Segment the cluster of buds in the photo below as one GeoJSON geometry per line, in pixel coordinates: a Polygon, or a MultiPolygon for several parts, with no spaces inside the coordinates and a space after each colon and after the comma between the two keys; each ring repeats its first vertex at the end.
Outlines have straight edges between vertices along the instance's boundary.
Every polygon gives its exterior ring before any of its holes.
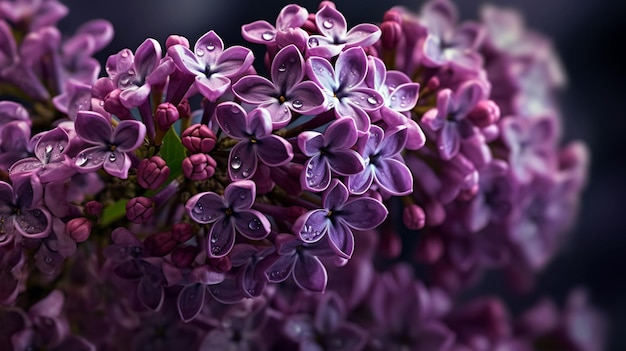
{"type": "Polygon", "coordinates": [[[455,7],[447,0],[430,0],[418,14],[400,6],[386,11],[380,24],[363,23],[351,27],[332,2],[323,0],[315,13],[294,4],[283,7],[274,25],[262,20],[241,27],[245,40],[266,47],[265,56],[256,62],[251,48],[227,45],[212,29],[195,41],[172,34],[164,45],[148,38],[135,50],[123,49],[106,60],[105,75],[98,78],[100,65],[90,56],[109,42],[113,32],[107,21],[90,21],[64,42],[54,25],[68,10],[54,0],[0,2],[0,319],[12,325],[0,331],[1,343],[17,349],[85,350],[127,348],[130,339],[133,349],[243,349],[360,350],[425,349],[437,351],[484,350],[530,351],[541,345],[579,351],[601,350],[604,321],[578,290],[562,310],[546,300],[514,319],[500,299],[487,297],[459,304],[455,299],[489,268],[507,272],[518,289],[531,289],[533,277],[553,258],[574,220],[587,173],[588,151],[582,141],[560,147],[560,116],[552,95],[565,79],[549,41],[525,29],[515,11],[484,7],[481,23],[459,23],[455,7]],[[596,332],[579,335],[581,322],[596,332]],[[427,276],[417,276],[410,265],[418,265],[427,276]],[[279,325],[279,333],[265,332],[279,325]]]}

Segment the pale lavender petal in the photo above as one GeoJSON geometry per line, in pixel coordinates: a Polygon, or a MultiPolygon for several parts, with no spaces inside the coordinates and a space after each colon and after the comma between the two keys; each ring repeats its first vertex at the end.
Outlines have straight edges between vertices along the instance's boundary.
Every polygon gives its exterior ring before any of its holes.
{"type": "MultiPolygon", "coordinates": [[[[298,135],[298,145],[301,151],[307,156],[312,156],[317,155],[320,151],[325,145],[325,139],[324,135],[314,131],[304,131],[298,135]]],[[[356,142],[356,138],[354,138],[354,142],[356,142]]],[[[349,146],[355,145],[354,144],[349,146]]]]}
{"type": "Polygon", "coordinates": [[[45,163],[53,162],[64,158],[61,155],[67,151],[67,147],[69,143],[69,137],[63,128],[57,127],[47,132],[40,138],[35,147],[34,151],[37,158],[45,163]]]}
{"type": "Polygon", "coordinates": [[[451,44],[453,46],[461,51],[476,50],[480,44],[484,36],[484,29],[481,24],[475,23],[464,23],[459,26],[452,39],[451,44]]]}
{"type": "Polygon", "coordinates": [[[200,61],[204,63],[204,66],[210,66],[216,63],[219,58],[224,50],[224,45],[222,39],[212,30],[211,30],[198,39],[194,47],[194,51],[195,55],[200,61]]]}
{"type": "Polygon", "coordinates": [[[106,156],[103,163],[103,167],[106,172],[111,175],[125,180],[128,176],[128,171],[131,166],[131,161],[129,156],[122,152],[117,151],[109,152],[107,158],[106,156]]]}
{"type": "Polygon", "coordinates": [[[75,121],[75,128],[76,132],[80,138],[88,142],[96,144],[105,145],[109,142],[113,133],[113,129],[110,120],[97,112],[89,111],[79,111],[75,121]]]}
{"type": "Polygon", "coordinates": [[[258,155],[262,162],[270,166],[280,166],[289,162],[293,157],[292,145],[282,138],[275,135],[268,135],[268,136],[258,140],[257,143],[258,146],[257,151],[258,155]]]}
{"type": "Polygon", "coordinates": [[[289,106],[294,110],[302,114],[318,114],[327,110],[328,108],[324,95],[318,86],[311,81],[306,81],[298,84],[286,93],[289,95],[289,106]]]}
{"type": "Polygon", "coordinates": [[[354,121],[355,129],[362,134],[366,133],[368,131],[371,124],[371,120],[369,116],[360,106],[355,104],[351,99],[344,98],[335,107],[335,113],[338,118],[348,118],[354,121]]]}
{"type": "Polygon", "coordinates": [[[204,74],[205,66],[189,49],[181,45],[174,45],[168,49],[168,54],[173,60],[177,68],[184,72],[188,74],[194,75],[200,75],[204,74]]]}
{"type": "Polygon", "coordinates": [[[282,91],[287,91],[301,81],[304,77],[304,60],[299,50],[292,44],[281,49],[275,57],[272,63],[270,72],[272,80],[276,86],[282,91]]]}
{"type": "Polygon", "coordinates": [[[308,291],[319,293],[324,293],[328,279],[327,273],[325,268],[321,262],[317,257],[309,255],[300,255],[293,268],[293,274],[294,280],[299,287],[308,291]]]}
{"type": "Polygon", "coordinates": [[[199,193],[193,196],[187,201],[185,206],[188,215],[195,221],[201,224],[207,224],[215,221],[224,216],[225,205],[224,205],[222,197],[212,192],[206,192],[204,193],[199,193]]]}
{"type": "Polygon", "coordinates": [[[128,152],[133,151],[139,147],[143,143],[146,132],[146,127],[142,122],[131,120],[123,120],[118,125],[113,133],[112,140],[112,144],[116,146],[116,150],[123,152],[128,152]]]}
{"type": "Polygon", "coordinates": [[[263,77],[254,75],[252,76],[245,76],[235,83],[232,87],[236,96],[247,103],[256,104],[266,103],[270,101],[279,101],[275,96],[279,96],[280,93],[273,83],[263,77]]]}
{"type": "Polygon", "coordinates": [[[239,211],[235,216],[234,224],[238,232],[247,238],[253,240],[262,240],[270,233],[271,225],[266,216],[256,210],[239,211]]]}
{"type": "MultiPolygon", "coordinates": [[[[330,242],[332,246],[337,252],[340,256],[347,259],[351,257],[354,251],[354,237],[352,232],[350,228],[341,220],[336,220],[330,224],[328,230],[328,235],[330,242]]],[[[367,216],[369,213],[361,213],[360,216],[367,216]]]]}
{"type": "Polygon", "coordinates": [[[335,77],[335,72],[330,62],[324,58],[318,57],[310,57],[306,63],[306,71],[309,78],[316,83],[323,89],[331,93],[336,91],[339,87],[335,77]]]}
{"type": "Polygon", "coordinates": [[[304,8],[295,4],[290,4],[281,9],[276,21],[276,28],[279,30],[284,31],[290,28],[294,28],[301,27],[306,21],[308,17],[308,11],[304,8]]]}
{"type": "Polygon", "coordinates": [[[375,25],[367,23],[363,23],[355,26],[349,30],[347,34],[344,38],[347,47],[365,47],[370,46],[375,44],[381,36],[382,33],[379,27],[375,25]]]}
{"type": "Polygon", "coordinates": [[[347,26],[345,18],[341,13],[334,8],[330,6],[325,6],[317,12],[315,16],[315,20],[318,30],[325,36],[331,38],[343,38],[345,35],[347,30],[347,26]]]}
{"type": "Polygon", "coordinates": [[[146,102],[150,95],[152,89],[150,85],[146,84],[140,86],[130,86],[121,91],[119,97],[121,104],[125,107],[129,109],[139,106],[146,102]]]}
{"type": "Polygon", "coordinates": [[[222,102],[216,108],[215,115],[218,123],[222,130],[229,136],[236,139],[244,140],[248,138],[246,127],[247,123],[247,113],[240,105],[233,102],[222,102]]]}
{"type": "Polygon", "coordinates": [[[377,164],[375,174],[376,181],[383,189],[392,195],[396,196],[407,195],[413,191],[413,177],[411,172],[405,164],[395,159],[385,159],[377,164]]]}
{"type": "Polygon", "coordinates": [[[462,85],[456,93],[454,102],[455,106],[454,105],[457,114],[464,117],[477,105],[480,100],[484,99],[485,93],[481,83],[477,81],[473,80],[462,85]]]}
{"type": "Polygon", "coordinates": [[[161,59],[161,47],[159,43],[154,39],[148,38],[138,47],[135,53],[134,65],[137,70],[136,74],[139,76],[144,78],[157,67],[161,59]]]}
{"type": "Polygon", "coordinates": [[[231,82],[229,78],[219,75],[215,74],[210,77],[203,76],[196,76],[196,86],[201,94],[205,97],[211,101],[216,101],[227,91],[230,86],[231,82]]]}
{"type": "Polygon", "coordinates": [[[292,116],[291,110],[287,107],[292,105],[291,102],[280,103],[278,99],[273,99],[273,101],[261,104],[258,107],[264,108],[268,112],[271,119],[271,129],[277,130],[284,127],[288,125],[291,120],[292,116]]]}
{"type": "Polygon", "coordinates": [[[326,158],[319,155],[316,155],[311,158],[305,163],[303,172],[301,174],[300,182],[303,189],[314,191],[322,191],[326,189],[330,183],[331,177],[331,168],[326,158]]]}
{"type": "Polygon", "coordinates": [[[345,204],[341,209],[341,219],[345,221],[347,225],[358,230],[367,230],[375,228],[383,222],[387,216],[388,211],[382,203],[372,198],[362,197],[346,202],[345,204]]]}
{"type": "Polygon", "coordinates": [[[307,243],[311,243],[319,241],[327,232],[330,221],[328,217],[328,211],[323,209],[319,209],[310,211],[298,218],[294,224],[293,229],[301,240],[307,243]]]}
{"type": "Polygon", "coordinates": [[[397,111],[409,111],[414,108],[416,104],[418,99],[420,86],[419,83],[409,83],[407,84],[403,84],[397,87],[390,95],[388,100],[390,108],[397,111]]]}
{"type": "Polygon", "coordinates": [[[207,254],[213,258],[219,258],[228,254],[233,248],[235,241],[235,230],[231,222],[222,217],[213,224],[208,235],[207,242],[207,254]]]}
{"type": "Polygon", "coordinates": [[[445,160],[449,160],[457,154],[460,148],[460,137],[459,131],[454,122],[446,122],[441,130],[437,143],[440,156],[445,160]]]}
{"type": "Polygon", "coordinates": [[[48,211],[41,209],[35,209],[29,210],[22,208],[19,214],[15,215],[14,219],[15,223],[15,229],[23,236],[30,238],[40,238],[48,236],[51,230],[52,222],[50,213],[48,211]]]}
{"type": "Polygon", "coordinates": [[[247,124],[247,132],[251,139],[255,137],[259,139],[263,137],[271,134],[272,128],[272,118],[267,110],[263,108],[256,108],[248,113],[247,124]]]}
{"type": "Polygon", "coordinates": [[[359,153],[353,150],[349,149],[344,150],[339,150],[333,151],[333,153],[326,156],[327,161],[331,169],[338,174],[343,175],[349,175],[358,173],[364,170],[364,162],[359,153]]]}
{"type": "Polygon", "coordinates": [[[335,71],[339,81],[343,87],[346,87],[350,89],[359,86],[365,78],[367,71],[367,58],[364,50],[360,47],[355,47],[346,50],[340,54],[335,65],[335,71]]]}
{"type": "Polygon", "coordinates": [[[317,35],[311,35],[307,43],[308,47],[306,53],[308,57],[320,57],[328,59],[339,55],[346,45],[344,44],[336,44],[334,38],[317,35]]]}
{"type": "Polygon", "coordinates": [[[21,159],[14,163],[9,169],[9,174],[12,180],[17,176],[27,176],[39,170],[43,165],[41,161],[37,158],[33,157],[29,157],[27,158],[21,159]]]}
{"type": "Polygon", "coordinates": [[[86,173],[93,172],[99,169],[103,164],[106,158],[110,155],[110,151],[108,151],[100,146],[95,146],[86,149],[81,152],[75,159],[74,164],[76,168],[79,173],[86,173]]]}
{"type": "Polygon", "coordinates": [[[219,57],[215,69],[219,71],[219,74],[232,78],[245,72],[251,65],[254,59],[254,56],[250,50],[241,46],[232,46],[225,50],[219,57]]]}
{"type": "Polygon", "coordinates": [[[241,33],[244,39],[250,42],[258,44],[266,44],[275,40],[276,28],[268,22],[263,20],[259,20],[242,26],[241,33]]]}
{"type": "Polygon", "coordinates": [[[184,287],[178,295],[177,304],[178,309],[181,319],[186,323],[194,319],[201,311],[205,302],[206,287],[201,284],[192,284],[184,287]]]}
{"type": "Polygon", "coordinates": [[[252,207],[256,198],[256,187],[254,182],[249,180],[243,180],[234,182],[227,186],[224,192],[224,198],[227,204],[234,210],[246,210],[252,207]]]}
{"type": "Polygon", "coordinates": [[[396,126],[398,127],[391,128],[386,131],[385,136],[380,147],[380,156],[390,157],[396,155],[401,152],[404,148],[406,144],[408,137],[408,129],[403,126],[396,126]]]}

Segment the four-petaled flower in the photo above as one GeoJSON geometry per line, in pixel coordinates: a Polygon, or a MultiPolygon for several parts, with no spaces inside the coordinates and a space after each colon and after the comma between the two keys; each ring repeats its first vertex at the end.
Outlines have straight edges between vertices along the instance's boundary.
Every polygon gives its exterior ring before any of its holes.
{"type": "Polygon", "coordinates": [[[266,237],[270,231],[270,222],[261,212],[252,209],[256,196],[255,183],[249,180],[240,180],[230,184],[225,188],[223,197],[213,192],[202,192],[195,195],[188,200],[185,206],[188,214],[193,220],[201,224],[213,223],[208,235],[207,246],[207,254],[211,257],[217,258],[227,255],[233,247],[235,242],[235,230],[247,238],[253,240],[260,240],[266,237]]]}
{"type": "Polygon", "coordinates": [[[50,233],[52,224],[51,215],[46,209],[38,206],[43,194],[42,186],[37,177],[21,177],[14,182],[13,186],[5,182],[0,181],[0,246],[10,243],[14,238],[16,232],[21,235],[28,238],[39,238],[46,237],[50,233]]]}
{"type": "Polygon", "coordinates": [[[281,10],[277,18],[275,27],[266,21],[262,20],[256,21],[243,26],[241,31],[244,38],[248,41],[259,44],[265,44],[267,45],[276,43],[276,37],[277,33],[289,30],[291,28],[299,28],[306,22],[308,15],[308,11],[304,8],[295,4],[289,4],[281,10]]]}
{"type": "Polygon", "coordinates": [[[341,256],[345,258],[350,258],[354,249],[354,240],[352,229],[361,230],[367,230],[375,228],[383,222],[387,216],[388,211],[384,205],[376,199],[368,197],[360,197],[349,199],[349,194],[345,185],[334,178],[331,185],[322,195],[322,208],[309,211],[297,219],[293,226],[293,230],[301,240],[307,243],[319,242],[327,233],[330,240],[331,247],[341,256]]]}
{"type": "Polygon", "coordinates": [[[260,76],[255,75],[245,76],[233,85],[233,91],[242,100],[249,103],[258,105],[267,109],[272,117],[273,130],[284,127],[291,121],[292,111],[302,114],[317,114],[323,112],[327,109],[325,98],[319,87],[311,81],[302,81],[305,75],[303,57],[294,45],[290,45],[280,50],[272,62],[270,74],[272,81],[260,76]]]}
{"type": "Polygon", "coordinates": [[[231,85],[231,78],[237,77],[250,68],[254,59],[252,52],[248,49],[241,46],[232,46],[224,51],[224,45],[222,40],[214,31],[210,31],[197,40],[194,47],[194,52],[181,45],[174,45],[168,49],[168,55],[172,57],[176,65],[180,70],[196,77],[196,86],[202,95],[211,101],[215,101],[229,89],[231,85]]]}
{"type": "Polygon", "coordinates": [[[219,105],[216,109],[216,119],[222,129],[230,138],[241,140],[230,151],[228,171],[230,178],[234,180],[251,178],[256,171],[259,158],[264,164],[272,167],[284,165],[293,159],[292,146],[284,139],[271,133],[272,125],[270,113],[265,108],[257,108],[248,113],[236,103],[226,102],[219,105]]]}
{"type": "Polygon", "coordinates": [[[93,172],[101,167],[109,174],[123,179],[127,178],[128,172],[131,165],[131,160],[127,153],[132,152],[142,144],[146,133],[146,126],[137,120],[123,120],[113,129],[110,119],[96,112],[90,111],[79,111],[75,123],[76,134],[83,140],[94,145],[80,152],[75,160],[75,166],[78,172],[83,173],[93,172]]]}
{"type": "Polygon", "coordinates": [[[364,169],[364,161],[358,153],[350,148],[357,142],[357,132],[351,118],[345,117],[337,120],[330,125],[323,134],[313,131],[306,131],[301,133],[298,137],[298,145],[300,149],[305,155],[311,157],[306,162],[300,180],[302,188],[311,191],[324,191],[330,185],[331,175],[331,170],[341,175],[347,175],[359,173],[364,169]]]}

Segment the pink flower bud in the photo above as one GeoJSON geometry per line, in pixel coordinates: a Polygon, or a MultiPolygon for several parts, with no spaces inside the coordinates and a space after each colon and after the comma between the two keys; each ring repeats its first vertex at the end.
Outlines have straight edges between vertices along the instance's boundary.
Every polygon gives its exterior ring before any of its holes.
{"type": "Polygon", "coordinates": [[[187,48],[191,47],[190,46],[188,39],[186,37],[177,35],[170,35],[166,40],[166,49],[168,49],[173,46],[176,45],[181,45],[187,48]]]}
{"type": "Polygon", "coordinates": [[[130,199],[126,206],[126,216],[130,221],[134,223],[139,224],[143,223],[147,221],[152,217],[154,210],[153,203],[151,199],[141,196],[143,197],[137,197],[130,199]]]}
{"type": "Polygon", "coordinates": [[[468,115],[468,117],[473,123],[475,125],[480,128],[484,128],[488,126],[493,124],[499,120],[500,116],[500,111],[499,107],[496,103],[491,100],[481,100],[477,105],[468,115]]]}
{"type": "Polygon", "coordinates": [[[144,245],[153,256],[160,257],[164,256],[170,253],[175,248],[178,243],[172,236],[172,232],[160,232],[149,237],[144,241],[144,245]]]}
{"type": "Polygon", "coordinates": [[[88,239],[92,228],[91,222],[87,218],[83,217],[78,217],[80,218],[75,218],[67,222],[65,226],[65,234],[71,237],[74,241],[79,242],[83,242],[88,239]]]}
{"type": "Polygon", "coordinates": [[[419,206],[414,204],[409,205],[404,207],[402,220],[405,226],[409,229],[414,230],[418,230],[423,228],[425,224],[426,217],[423,209],[419,206]]]}
{"type": "Polygon", "coordinates": [[[193,153],[207,153],[211,151],[214,147],[216,143],[216,137],[213,131],[205,125],[199,124],[195,124],[186,129],[182,134],[181,141],[184,146],[193,153]]]}
{"type": "Polygon", "coordinates": [[[187,99],[183,99],[177,106],[177,109],[179,113],[179,118],[183,118],[190,117],[192,112],[191,109],[191,105],[190,107],[189,102],[187,99]]]}
{"type": "Polygon", "coordinates": [[[309,15],[306,21],[301,27],[304,30],[308,33],[316,33],[318,32],[317,27],[315,20],[315,13],[309,13],[309,15]]]}
{"type": "Polygon", "coordinates": [[[380,26],[382,34],[381,38],[382,40],[382,45],[384,49],[392,50],[396,48],[402,36],[402,28],[400,24],[396,21],[384,21],[380,26]]]}
{"type": "Polygon", "coordinates": [[[191,225],[188,223],[181,222],[173,225],[171,230],[173,238],[180,243],[182,243],[188,241],[194,234],[191,225]]]}
{"type": "Polygon", "coordinates": [[[229,256],[223,256],[225,257],[217,258],[210,258],[210,265],[218,270],[222,272],[227,272],[231,270],[232,266],[232,264],[229,256]]]}
{"type": "Polygon", "coordinates": [[[102,213],[103,207],[103,206],[100,202],[94,200],[87,202],[85,205],[85,212],[89,215],[94,216],[98,216],[102,213]]]}
{"type": "Polygon", "coordinates": [[[141,187],[146,189],[155,190],[162,186],[169,176],[170,174],[170,170],[165,161],[160,156],[153,156],[148,159],[144,159],[139,163],[137,171],[137,181],[141,187]]]}
{"type": "Polygon", "coordinates": [[[159,105],[156,110],[155,114],[155,118],[158,128],[163,131],[167,131],[173,123],[175,123],[179,118],[179,112],[177,108],[172,103],[166,102],[159,105]]]}
{"type": "Polygon", "coordinates": [[[434,76],[428,80],[426,87],[428,90],[433,92],[437,90],[441,84],[439,78],[435,76],[434,76]]]}
{"type": "Polygon", "coordinates": [[[387,22],[392,21],[399,23],[403,22],[402,21],[402,16],[400,12],[398,10],[394,9],[389,9],[391,10],[386,11],[383,16],[383,22],[387,22]]]}
{"type": "Polygon", "coordinates": [[[186,158],[182,161],[182,167],[183,173],[187,178],[191,180],[198,181],[209,179],[213,176],[215,172],[215,168],[217,164],[213,158],[206,154],[202,153],[198,153],[190,156],[186,158]]]}
{"type": "Polygon", "coordinates": [[[171,256],[172,263],[176,266],[180,268],[186,268],[191,266],[198,254],[200,250],[195,246],[181,246],[183,247],[178,247],[173,250],[171,256]]]}

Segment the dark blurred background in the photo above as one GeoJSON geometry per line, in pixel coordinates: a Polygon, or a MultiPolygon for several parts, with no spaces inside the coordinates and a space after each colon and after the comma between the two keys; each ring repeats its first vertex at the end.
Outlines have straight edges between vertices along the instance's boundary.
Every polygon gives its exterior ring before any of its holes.
{"type": "MultiPolygon", "coordinates": [[[[612,323],[608,351],[626,351],[626,234],[624,228],[626,213],[620,202],[626,195],[626,157],[621,153],[626,151],[625,95],[626,73],[626,1],[602,0],[598,1],[584,0],[456,0],[462,19],[476,19],[481,5],[487,3],[517,8],[524,14],[527,26],[549,36],[560,54],[569,78],[569,85],[559,94],[565,122],[564,141],[583,139],[589,144],[592,154],[590,182],[583,198],[583,204],[577,224],[566,247],[539,279],[538,294],[550,295],[561,302],[573,287],[584,286],[588,288],[592,301],[604,311],[612,323]]],[[[97,57],[103,62],[109,55],[127,47],[133,50],[147,37],[153,37],[163,44],[170,33],[187,36],[192,45],[199,36],[212,29],[220,35],[227,46],[238,44],[249,45],[241,39],[240,26],[262,18],[273,24],[280,9],[291,2],[238,0],[221,1],[203,0],[112,0],[102,1],[62,0],[70,9],[70,14],[59,25],[68,34],[88,19],[103,18],[112,22],[116,31],[114,41],[97,57]]],[[[385,10],[394,5],[403,5],[417,12],[424,0],[341,1],[337,0],[337,7],[347,18],[349,27],[361,22],[379,23],[385,10]]],[[[318,0],[295,1],[312,12],[317,10],[318,0]]],[[[488,281],[480,288],[498,291],[502,287],[488,281]]]]}

